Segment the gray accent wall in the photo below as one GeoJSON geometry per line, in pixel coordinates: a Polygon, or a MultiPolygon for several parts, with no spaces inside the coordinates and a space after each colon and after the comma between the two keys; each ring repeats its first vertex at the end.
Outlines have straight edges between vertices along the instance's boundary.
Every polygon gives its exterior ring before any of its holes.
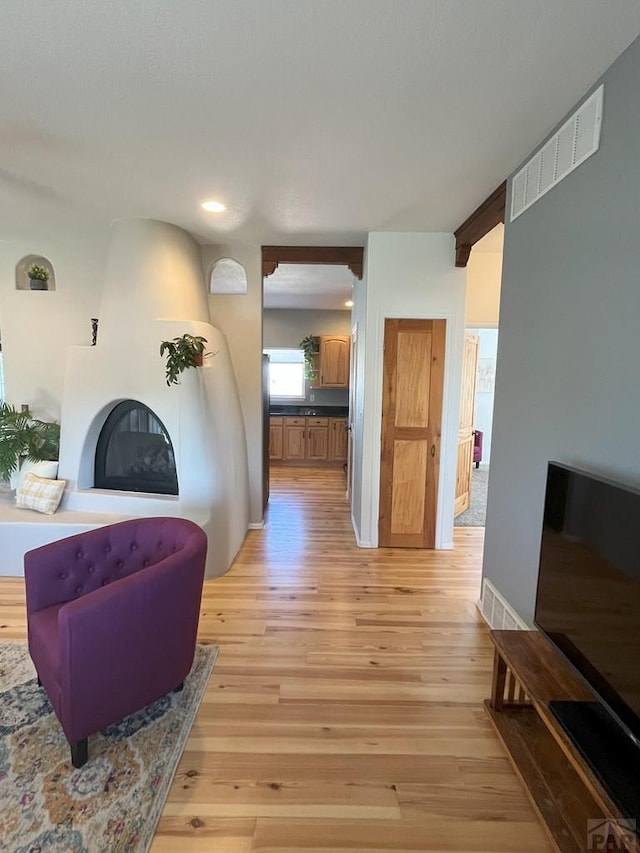
{"type": "Polygon", "coordinates": [[[600,150],[512,223],[506,223],[494,418],[483,575],[492,582],[527,623],[533,620],[547,461],[557,460],[636,484],[640,484],[640,340],[637,333],[640,308],[640,38],[632,44],[593,87],[604,81],[604,109],[600,150]]]}
{"type": "Polygon", "coordinates": [[[347,310],[282,309],[264,309],[263,314],[263,346],[269,348],[288,347],[298,347],[301,340],[309,335],[332,335],[349,336],[351,329],[351,313],[347,310]]]}

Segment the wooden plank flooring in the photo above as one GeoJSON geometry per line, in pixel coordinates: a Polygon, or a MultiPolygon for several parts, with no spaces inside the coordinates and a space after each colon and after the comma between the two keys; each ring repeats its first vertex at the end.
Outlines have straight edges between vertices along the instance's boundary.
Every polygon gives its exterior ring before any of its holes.
{"type": "MultiPolygon", "coordinates": [[[[480,702],[489,695],[492,655],[487,631],[474,605],[479,593],[482,530],[456,527],[454,552],[387,549],[367,550],[356,548],[344,496],[344,476],[340,470],[274,469],[266,530],[250,532],[229,574],[205,584],[199,639],[219,644],[221,651],[152,845],[152,853],[312,853],[419,851],[498,853],[544,853],[552,848],[488,722],[480,702]]],[[[23,580],[1,578],[0,583],[0,637],[25,637],[23,580]]]]}

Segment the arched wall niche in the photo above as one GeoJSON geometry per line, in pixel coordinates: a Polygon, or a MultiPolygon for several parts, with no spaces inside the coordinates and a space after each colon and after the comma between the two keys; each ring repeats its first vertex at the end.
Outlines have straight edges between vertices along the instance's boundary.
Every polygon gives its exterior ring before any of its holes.
{"type": "Polygon", "coordinates": [[[56,279],[54,266],[48,258],[35,254],[28,254],[21,259],[17,264],[15,273],[16,289],[21,290],[29,290],[52,291],[56,291],[56,279]],[[33,264],[46,268],[50,274],[48,281],[41,283],[46,286],[32,287],[30,279],[27,272],[33,264]]]}
{"type": "Polygon", "coordinates": [[[212,294],[223,295],[246,295],[248,288],[247,276],[244,267],[238,262],[231,258],[221,258],[214,263],[211,271],[209,281],[209,291],[212,294]]]}

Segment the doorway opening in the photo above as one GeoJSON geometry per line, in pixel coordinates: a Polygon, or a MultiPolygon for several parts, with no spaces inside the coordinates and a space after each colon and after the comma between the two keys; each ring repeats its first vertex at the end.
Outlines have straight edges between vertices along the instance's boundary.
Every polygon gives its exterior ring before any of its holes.
{"type": "Polygon", "coordinates": [[[278,482],[299,476],[302,469],[311,469],[314,477],[322,478],[323,471],[335,479],[335,470],[340,471],[347,492],[350,409],[349,405],[352,289],[355,279],[362,277],[363,247],[264,247],[263,251],[263,357],[264,463],[264,485],[265,507],[268,499],[270,478],[273,471],[278,482]]]}
{"type": "Polygon", "coordinates": [[[498,326],[504,228],[500,223],[473,246],[468,262],[465,344],[459,435],[459,449],[456,485],[456,505],[454,525],[462,527],[485,527],[490,466],[496,362],[498,342],[498,326]]]}

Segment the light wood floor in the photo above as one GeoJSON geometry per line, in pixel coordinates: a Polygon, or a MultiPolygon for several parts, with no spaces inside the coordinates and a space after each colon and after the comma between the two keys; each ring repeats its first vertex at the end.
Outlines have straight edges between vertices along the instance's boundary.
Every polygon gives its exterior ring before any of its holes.
{"type": "MultiPolygon", "coordinates": [[[[489,693],[492,655],[486,629],[475,608],[479,590],[482,530],[457,527],[454,552],[356,548],[344,496],[343,472],[284,468],[274,470],[266,530],[250,532],[230,572],[224,578],[206,582],[200,626],[200,640],[219,644],[221,651],[159,826],[151,853],[235,853],[317,851],[462,851],[512,853],[544,853],[551,848],[486,718],[480,703],[489,693]]],[[[0,637],[25,637],[23,584],[17,579],[0,579],[0,637]]]]}

